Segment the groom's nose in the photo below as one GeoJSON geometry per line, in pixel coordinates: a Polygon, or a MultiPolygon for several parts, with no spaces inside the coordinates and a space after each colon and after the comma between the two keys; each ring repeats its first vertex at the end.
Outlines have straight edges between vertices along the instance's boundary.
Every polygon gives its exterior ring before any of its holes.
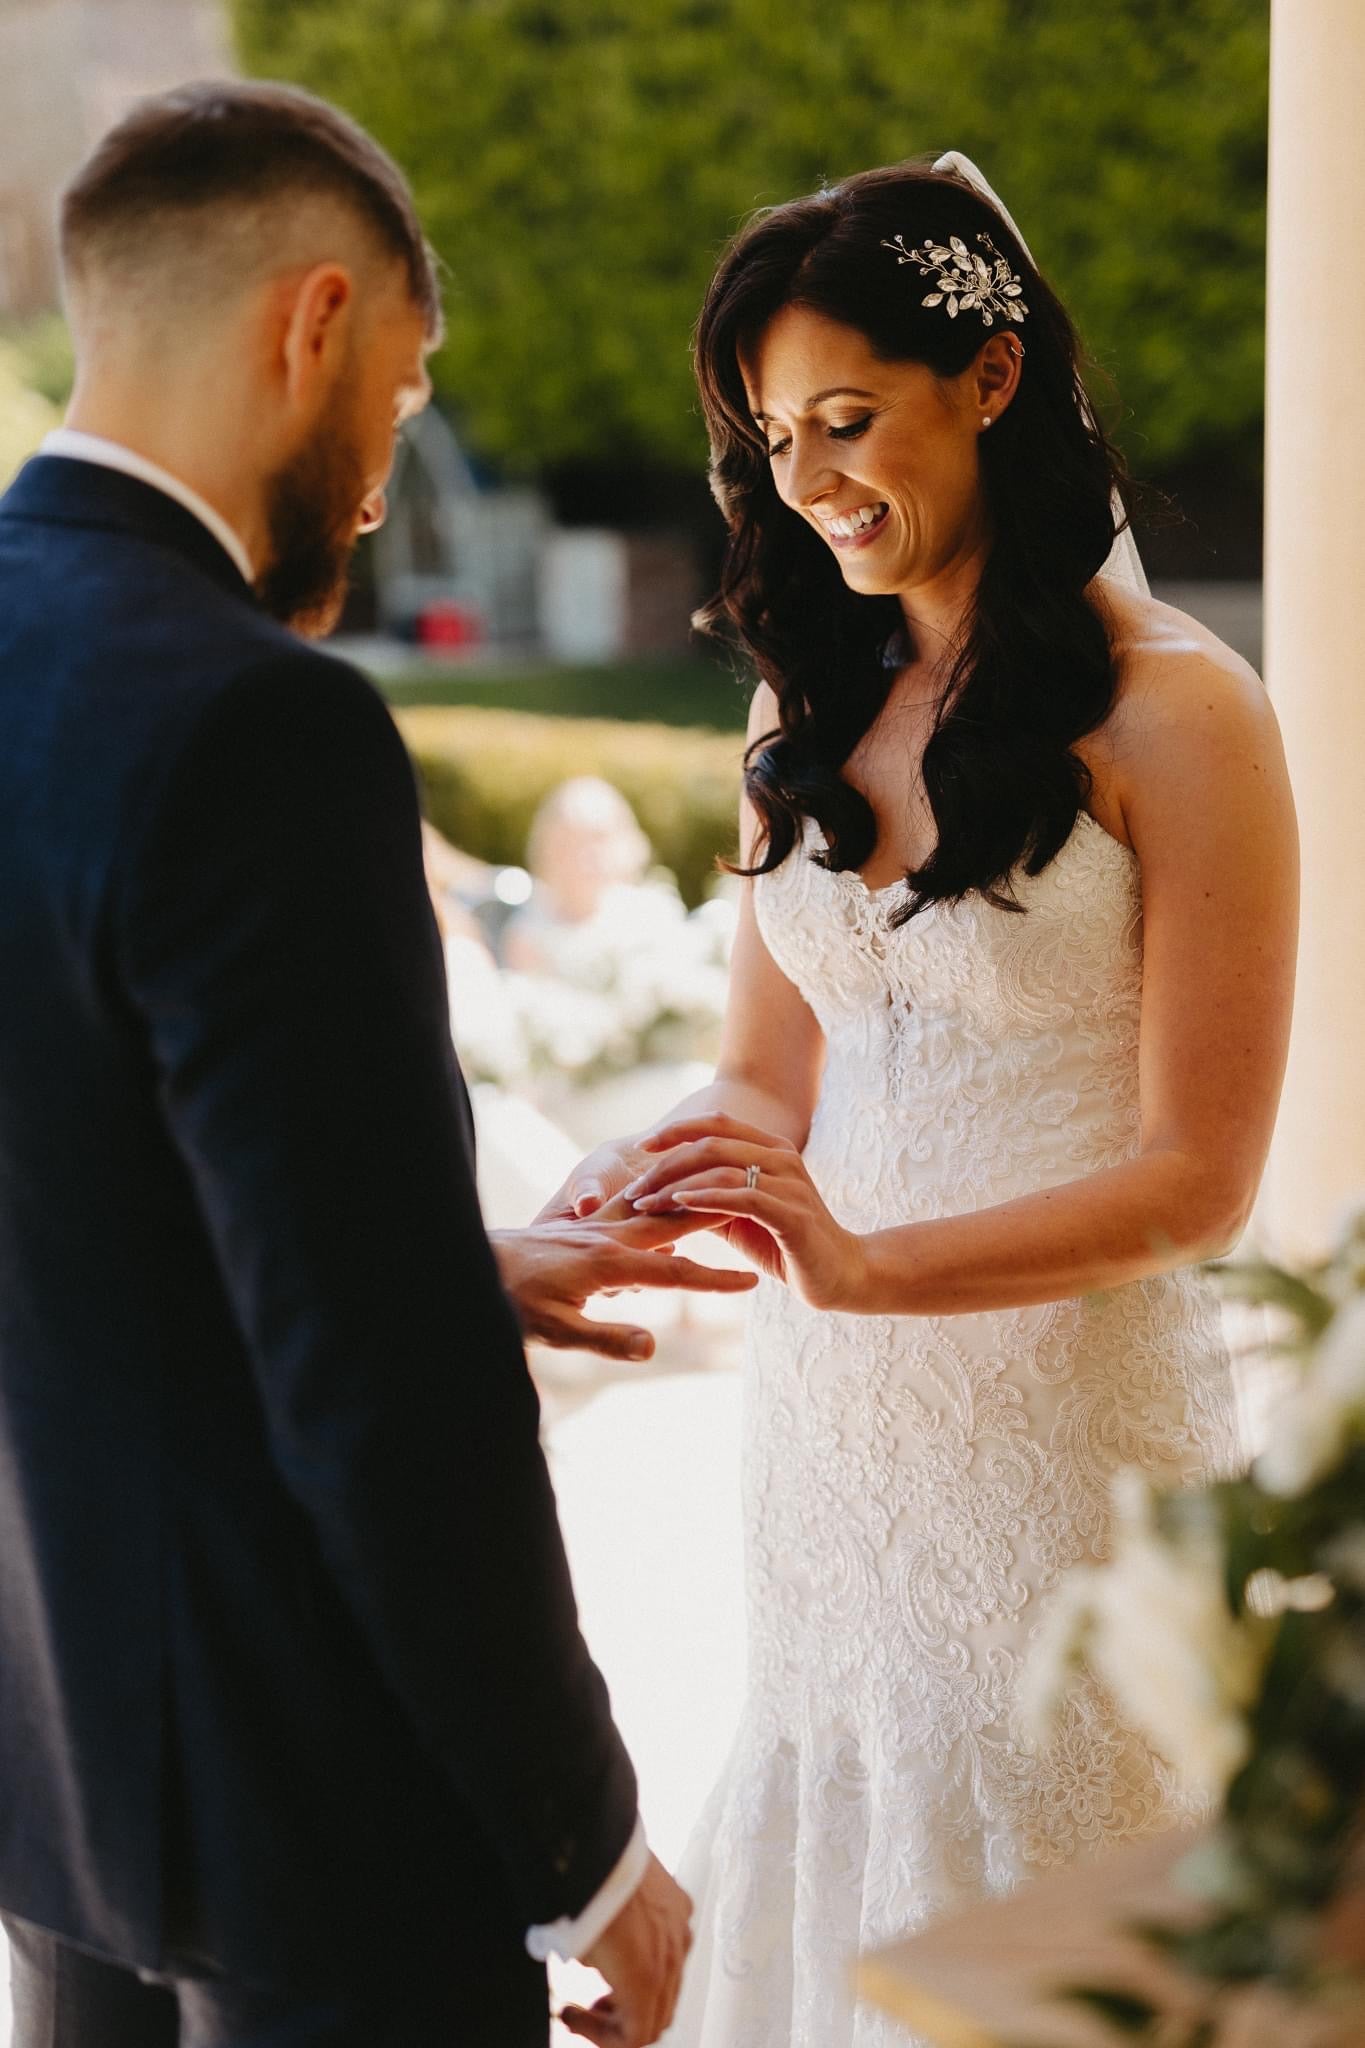
{"type": "Polygon", "coordinates": [[[387,510],[386,493],[381,490],[370,495],[363,502],[360,510],[358,532],[362,534],[372,532],[379,528],[384,522],[387,510]]]}

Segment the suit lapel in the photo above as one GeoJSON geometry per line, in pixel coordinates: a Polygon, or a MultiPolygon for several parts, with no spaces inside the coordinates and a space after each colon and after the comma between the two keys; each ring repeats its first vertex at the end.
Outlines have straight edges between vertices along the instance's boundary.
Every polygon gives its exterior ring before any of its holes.
{"type": "Polygon", "coordinates": [[[226,550],[193,513],[153,485],[113,469],[64,456],[36,456],[20,472],[0,502],[0,519],[54,524],[125,533],[166,548],[189,560],[227,591],[255,603],[255,595],[226,550]]]}

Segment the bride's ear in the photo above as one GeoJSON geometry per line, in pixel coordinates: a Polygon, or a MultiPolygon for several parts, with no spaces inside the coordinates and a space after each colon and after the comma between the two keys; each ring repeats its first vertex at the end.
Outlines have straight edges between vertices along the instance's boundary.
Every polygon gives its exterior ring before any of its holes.
{"type": "Polygon", "coordinates": [[[1023,357],[1023,347],[1018,337],[1009,332],[1000,332],[989,337],[977,356],[972,375],[972,389],[977,411],[994,420],[1006,409],[1018,387],[1023,357]]]}

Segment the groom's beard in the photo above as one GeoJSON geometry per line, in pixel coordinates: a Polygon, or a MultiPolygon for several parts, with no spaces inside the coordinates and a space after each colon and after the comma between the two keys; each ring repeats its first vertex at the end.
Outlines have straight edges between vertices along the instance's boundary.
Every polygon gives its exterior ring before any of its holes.
{"type": "Polygon", "coordinates": [[[338,405],[310,444],[268,481],[266,505],[269,559],[255,586],[261,602],[271,615],[307,637],[322,637],[335,627],[344,609],[364,493],[364,479],[358,457],[347,436],[348,421],[338,405]]]}

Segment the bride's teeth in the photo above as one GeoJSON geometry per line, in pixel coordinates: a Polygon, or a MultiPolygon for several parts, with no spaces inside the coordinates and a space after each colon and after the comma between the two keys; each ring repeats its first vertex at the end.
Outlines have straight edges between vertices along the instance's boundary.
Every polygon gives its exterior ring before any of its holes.
{"type": "Polygon", "coordinates": [[[853,513],[838,515],[829,522],[828,530],[831,535],[843,538],[851,538],[878,522],[886,510],[885,504],[858,508],[853,513]]]}

